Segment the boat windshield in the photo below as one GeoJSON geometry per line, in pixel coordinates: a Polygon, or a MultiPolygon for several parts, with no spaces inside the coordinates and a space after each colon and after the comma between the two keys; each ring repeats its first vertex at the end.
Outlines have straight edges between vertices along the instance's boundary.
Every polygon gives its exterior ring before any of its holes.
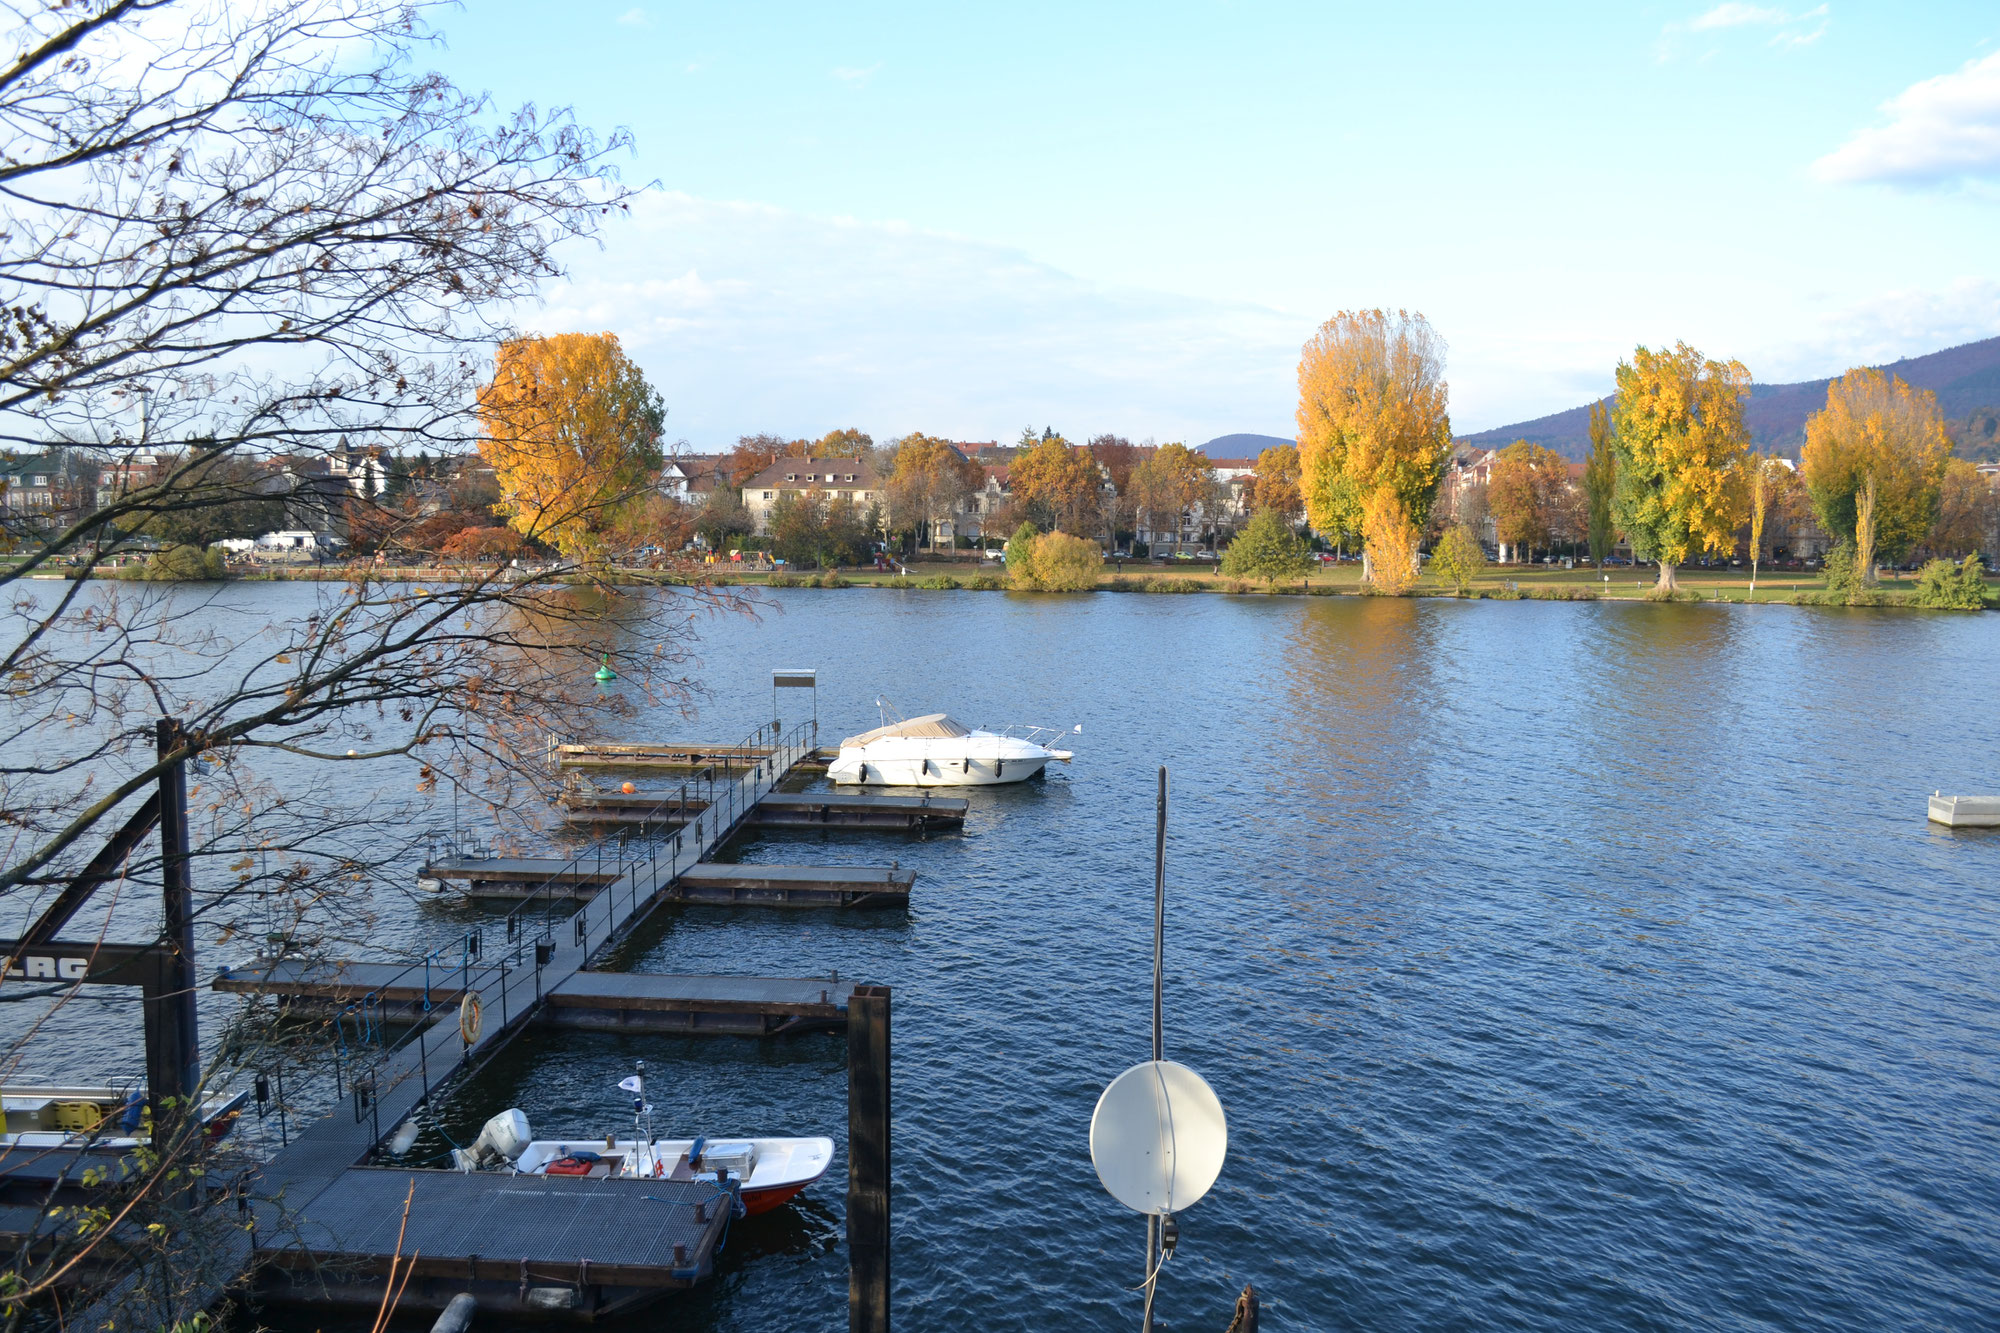
{"type": "Polygon", "coordinates": [[[877,740],[896,738],[949,739],[970,736],[970,730],[941,712],[910,719],[877,728],[846,739],[842,743],[842,748],[860,747],[877,740]]]}

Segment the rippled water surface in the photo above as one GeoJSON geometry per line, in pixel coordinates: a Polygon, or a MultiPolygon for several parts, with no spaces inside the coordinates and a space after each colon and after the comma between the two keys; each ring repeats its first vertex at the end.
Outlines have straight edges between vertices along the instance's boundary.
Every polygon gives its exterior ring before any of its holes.
{"type": "MultiPolygon", "coordinates": [[[[817,666],[825,739],[875,725],[874,696],[974,723],[1084,724],[1077,762],[1039,784],[976,792],[962,837],[760,837],[741,846],[744,860],[900,862],[920,872],[908,914],[668,910],[620,960],[643,970],[855,977],[894,987],[894,1303],[899,1327],[1036,1330],[1133,1326],[1144,1229],[1098,1187],[1087,1157],[1088,1116],[1107,1079],[1147,1054],[1153,780],[1171,767],[1167,1052],[1206,1074],[1231,1116],[1231,1155],[1214,1193],[1190,1211],[1161,1296],[1165,1329],[1221,1331],[1241,1284],[1256,1283],[1270,1328],[1964,1328],[2000,1322],[1999,836],[1927,827],[1926,794],[2000,790],[1991,697],[2000,619],[1785,608],[795,590],[760,616],[704,624],[701,716],[647,718],[632,738],[729,740],[767,717],[771,667],[817,666]]],[[[666,1124],[711,1132],[845,1134],[844,1042],[823,1034],[767,1043],[535,1033],[459,1093],[447,1117],[455,1133],[514,1103],[546,1134],[603,1132],[618,1120],[617,1077],[645,1057],[666,1124]]],[[[796,1208],[737,1227],[716,1281],[639,1322],[707,1331],[845,1327],[844,1162],[796,1208]]],[[[406,944],[457,928],[434,911],[405,907],[383,936],[406,944]]]]}

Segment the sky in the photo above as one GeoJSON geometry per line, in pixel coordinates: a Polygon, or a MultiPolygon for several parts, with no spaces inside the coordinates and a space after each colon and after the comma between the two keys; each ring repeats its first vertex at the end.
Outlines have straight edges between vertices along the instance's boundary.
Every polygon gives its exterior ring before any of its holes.
{"type": "Polygon", "coordinates": [[[1774,382],[1823,376],[2000,333],[2000,6],[1986,3],[1568,5],[1264,3],[889,5],[470,0],[435,19],[444,43],[426,62],[507,106],[570,106],[581,124],[633,133],[619,173],[643,193],[519,320],[529,332],[614,331],[668,402],[668,436],[708,450],[758,430],[803,437],[854,425],[882,440],[916,430],[962,440],[1013,439],[1025,425],[1194,443],[1238,430],[1292,436],[1299,346],[1339,310],[1374,307],[1420,310],[1447,341],[1454,429],[1464,434],[1563,409],[1608,392],[1620,356],[1680,340],[1774,382]]]}

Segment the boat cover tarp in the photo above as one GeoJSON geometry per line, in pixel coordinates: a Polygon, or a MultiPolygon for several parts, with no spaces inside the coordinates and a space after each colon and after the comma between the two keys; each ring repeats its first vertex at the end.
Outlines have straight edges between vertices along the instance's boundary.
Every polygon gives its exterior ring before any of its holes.
{"type": "Polygon", "coordinates": [[[951,739],[969,736],[971,731],[941,712],[914,718],[880,727],[843,740],[841,748],[862,747],[875,740],[895,738],[951,739]]]}

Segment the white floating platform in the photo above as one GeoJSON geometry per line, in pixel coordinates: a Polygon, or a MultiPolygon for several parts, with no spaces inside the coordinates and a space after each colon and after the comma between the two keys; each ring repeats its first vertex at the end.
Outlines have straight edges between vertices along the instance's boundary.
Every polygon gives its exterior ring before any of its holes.
{"type": "Polygon", "coordinates": [[[1929,820],[1950,827],[2000,827],[2000,796],[1947,796],[1938,793],[1929,798],[1929,820]]]}

